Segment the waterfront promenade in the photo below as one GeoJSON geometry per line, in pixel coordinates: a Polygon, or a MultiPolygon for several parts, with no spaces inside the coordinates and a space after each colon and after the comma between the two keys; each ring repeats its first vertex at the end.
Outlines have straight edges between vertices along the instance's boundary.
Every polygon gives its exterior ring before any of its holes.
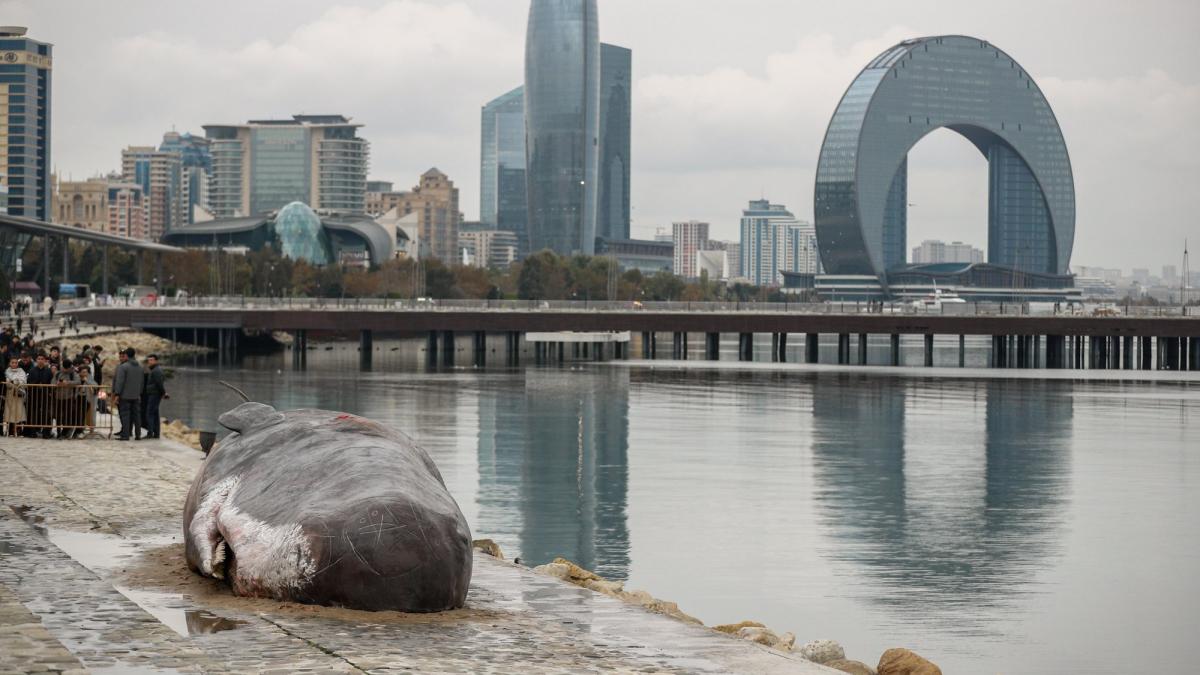
{"type": "Polygon", "coordinates": [[[802,659],[643,610],[478,553],[467,609],[438,615],[373,614],[232,597],[224,585],[188,573],[183,563],[180,513],[189,482],[200,464],[200,454],[162,440],[138,444],[95,441],[67,444],[5,437],[0,460],[0,673],[250,672],[286,673],[301,672],[634,672],[834,673],[802,659]]]}

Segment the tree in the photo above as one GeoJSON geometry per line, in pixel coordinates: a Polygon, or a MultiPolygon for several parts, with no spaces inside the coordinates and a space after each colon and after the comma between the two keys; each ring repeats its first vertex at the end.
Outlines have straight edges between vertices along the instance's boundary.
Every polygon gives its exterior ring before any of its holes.
{"type": "Polygon", "coordinates": [[[455,284],[462,296],[469,298],[483,299],[488,298],[495,286],[487,270],[471,266],[456,266],[453,271],[455,278],[455,284]]]}
{"type": "Polygon", "coordinates": [[[456,285],[455,273],[435,258],[424,261],[425,273],[425,287],[427,297],[438,299],[454,299],[461,298],[462,294],[456,285]]]}
{"type": "Polygon", "coordinates": [[[545,300],[562,299],[565,295],[567,287],[567,272],[563,259],[550,250],[543,250],[528,257],[522,264],[518,281],[518,297],[527,300],[545,300]]]}
{"type": "Polygon", "coordinates": [[[648,299],[658,301],[680,300],[686,286],[684,281],[670,272],[664,270],[660,270],[647,280],[644,290],[648,299]]]}
{"type": "Polygon", "coordinates": [[[345,272],[342,278],[342,285],[346,296],[358,298],[365,298],[377,295],[380,287],[381,277],[376,273],[360,269],[352,269],[345,272]]]}

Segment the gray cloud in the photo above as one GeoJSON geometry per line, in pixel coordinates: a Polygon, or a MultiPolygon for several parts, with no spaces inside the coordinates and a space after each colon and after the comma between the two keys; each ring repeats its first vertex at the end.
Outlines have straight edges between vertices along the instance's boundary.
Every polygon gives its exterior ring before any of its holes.
{"type": "MultiPolygon", "coordinates": [[[[738,3],[674,0],[604,0],[601,39],[631,47],[635,56],[634,234],[644,236],[678,218],[711,220],[718,235],[733,238],[742,202],[762,195],[786,203],[801,217],[810,218],[813,169],[828,117],[858,68],[883,48],[907,36],[953,32],[984,36],[1018,58],[1037,77],[1061,120],[1075,164],[1079,203],[1078,263],[1132,267],[1173,263],[1184,235],[1200,241],[1194,215],[1200,208],[1200,130],[1200,70],[1193,32],[1200,19],[1197,2],[1150,0],[1133,5],[1055,1],[1006,3],[1003,12],[971,3],[913,2],[799,3],[783,0],[744,0],[738,3]]],[[[78,177],[117,167],[121,146],[153,143],[170,127],[198,131],[201,123],[314,112],[343,112],[364,123],[373,147],[373,176],[409,186],[428,167],[438,165],[459,183],[468,218],[477,214],[479,106],[521,81],[525,0],[345,0],[333,6],[319,0],[211,0],[205,3],[132,0],[97,3],[80,0],[0,0],[3,23],[28,23],[33,36],[56,43],[54,161],[60,172],[78,177]]],[[[935,236],[983,243],[986,230],[986,167],[972,148],[950,134],[935,134],[913,149],[911,240],[935,236]]]]}

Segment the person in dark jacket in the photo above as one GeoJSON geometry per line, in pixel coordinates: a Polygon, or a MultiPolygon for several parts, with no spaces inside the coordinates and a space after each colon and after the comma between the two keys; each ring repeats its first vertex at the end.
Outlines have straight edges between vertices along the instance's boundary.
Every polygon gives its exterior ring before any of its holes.
{"type": "MultiPolygon", "coordinates": [[[[51,438],[50,422],[51,418],[50,406],[52,398],[50,388],[39,386],[31,386],[28,397],[29,405],[27,416],[30,425],[27,429],[27,435],[33,437],[40,436],[44,438],[51,438]]],[[[37,356],[35,365],[30,369],[27,378],[27,385],[53,385],[54,374],[49,364],[47,355],[42,351],[37,356]]]]}
{"type": "Polygon", "coordinates": [[[152,354],[147,357],[146,382],[144,392],[145,402],[144,421],[147,432],[146,438],[159,438],[161,429],[160,405],[162,400],[170,398],[165,389],[165,375],[162,368],[158,364],[158,359],[156,355],[152,354]]]}
{"type": "Polygon", "coordinates": [[[141,435],[140,420],[140,401],[146,379],[136,359],[136,351],[131,347],[120,353],[121,362],[116,371],[112,392],[118,401],[118,408],[121,424],[118,440],[129,441],[132,432],[139,440],[141,435]]]}

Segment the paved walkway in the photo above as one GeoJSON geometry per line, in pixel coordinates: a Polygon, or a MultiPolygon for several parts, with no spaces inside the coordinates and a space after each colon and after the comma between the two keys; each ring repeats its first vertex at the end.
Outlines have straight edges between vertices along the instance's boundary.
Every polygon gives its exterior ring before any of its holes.
{"type": "Polygon", "coordinates": [[[467,609],[438,615],[374,614],[234,597],[221,584],[190,574],[182,561],[180,509],[200,455],[166,442],[119,443],[106,441],[64,442],[4,438],[0,440],[0,673],[165,672],[484,672],[507,673],[580,672],[833,673],[805,661],[661,616],[478,553],[467,609]]]}

